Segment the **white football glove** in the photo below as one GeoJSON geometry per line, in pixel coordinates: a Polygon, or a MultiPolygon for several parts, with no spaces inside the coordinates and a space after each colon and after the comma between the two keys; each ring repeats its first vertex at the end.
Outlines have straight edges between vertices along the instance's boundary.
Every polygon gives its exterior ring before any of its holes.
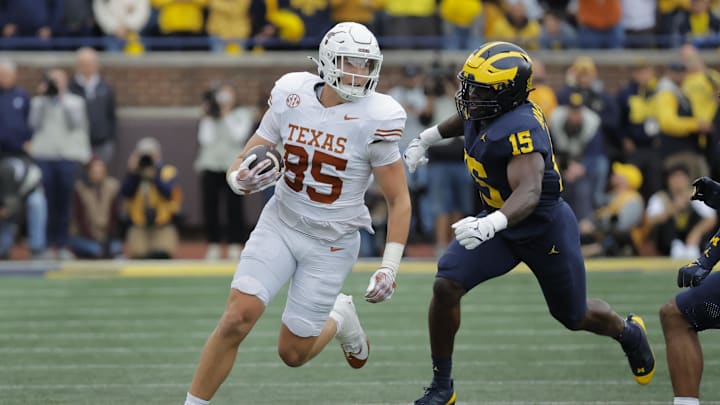
{"type": "Polygon", "coordinates": [[[494,237],[495,233],[507,227],[507,217],[499,211],[495,212],[487,216],[480,218],[470,216],[462,219],[451,226],[454,230],[456,239],[465,249],[470,250],[474,249],[484,242],[494,237]]]}
{"type": "Polygon", "coordinates": [[[410,173],[414,173],[418,166],[422,166],[428,163],[429,159],[425,155],[427,150],[427,146],[419,137],[412,140],[407,147],[404,152],[403,157],[410,173]]]}
{"type": "Polygon", "coordinates": [[[428,159],[425,155],[428,148],[443,139],[438,129],[437,124],[422,131],[416,138],[412,140],[403,153],[403,157],[410,173],[414,173],[417,168],[428,163],[428,159]]]}
{"type": "Polygon", "coordinates": [[[395,279],[396,273],[389,268],[381,267],[372,275],[367,289],[365,295],[366,302],[377,303],[390,299],[392,296],[396,287],[395,279]]]}
{"type": "Polygon", "coordinates": [[[243,195],[257,192],[265,189],[271,186],[283,175],[275,166],[268,173],[258,174],[271,165],[270,159],[263,161],[251,169],[249,169],[250,164],[257,159],[257,155],[251,155],[246,158],[236,170],[228,174],[227,181],[232,190],[237,194],[243,195]]]}

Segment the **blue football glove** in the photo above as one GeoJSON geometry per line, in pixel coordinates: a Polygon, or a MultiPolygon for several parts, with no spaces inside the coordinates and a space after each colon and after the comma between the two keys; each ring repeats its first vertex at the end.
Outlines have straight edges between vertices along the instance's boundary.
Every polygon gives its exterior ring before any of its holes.
{"type": "Polygon", "coordinates": [[[678,276],[677,281],[678,287],[695,287],[701,284],[708,275],[710,274],[711,270],[703,268],[697,261],[691,263],[682,267],[678,271],[678,276]]]}
{"type": "Polygon", "coordinates": [[[693,193],[691,198],[694,200],[699,200],[705,202],[705,204],[717,210],[720,210],[720,183],[714,181],[708,177],[700,177],[693,182],[693,193]]]}

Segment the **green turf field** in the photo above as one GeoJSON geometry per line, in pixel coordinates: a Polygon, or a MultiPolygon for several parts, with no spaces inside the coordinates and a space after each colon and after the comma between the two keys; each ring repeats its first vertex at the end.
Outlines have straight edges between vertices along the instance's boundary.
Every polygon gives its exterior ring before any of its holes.
{"type": "MultiPolygon", "coordinates": [[[[0,404],[181,404],[203,343],[222,312],[230,277],[58,279],[0,277],[0,404]]],[[[581,332],[568,332],[549,316],[533,276],[526,274],[511,274],[478,287],[464,299],[462,327],[456,341],[455,380],[459,404],[670,404],[672,396],[657,313],[658,307],[677,291],[672,272],[589,273],[589,295],[606,298],[621,314],[633,311],[645,317],[658,362],[655,380],[645,387],[636,385],[617,342],[581,332]]],[[[371,358],[363,370],[350,370],[334,342],[312,362],[296,370],[284,366],[276,353],[276,336],[285,297],[279,295],[242,347],[234,371],[215,397],[213,404],[408,404],[421,395],[431,376],[426,320],[432,274],[402,274],[399,280],[400,288],[390,303],[372,305],[355,299],[362,322],[371,339],[371,358]]],[[[720,347],[714,331],[701,334],[706,358],[702,404],[720,404],[720,347]]],[[[347,281],[345,292],[360,295],[369,275],[356,272],[347,281]]]]}

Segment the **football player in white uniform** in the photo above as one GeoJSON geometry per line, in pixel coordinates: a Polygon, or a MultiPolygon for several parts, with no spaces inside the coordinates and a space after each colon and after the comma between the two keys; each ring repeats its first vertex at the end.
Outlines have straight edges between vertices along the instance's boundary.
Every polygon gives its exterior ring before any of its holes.
{"type": "Polygon", "coordinates": [[[206,343],[186,399],[188,405],[207,404],[230,372],[240,344],[278,291],[290,280],[290,286],[279,333],[278,352],[283,361],[290,367],[301,366],[320,352],[333,337],[337,338],[351,368],[362,367],[369,355],[368,339],[361,326],[351,296],[339,293],[357,258],[360,244],[359,228],[372,231],[370,215],[363,198],[373,175],[386,199],[389,211],[386,247],[380,267],[371,277],[365,296],[366,301],[376,303],[389,299],[394,292],[396,275],[408,234],[411,209],[405,174],[397,142],[402,136],[407,113],[391,97],[375,92],[383,59],[376,38],[368,29],[358,23],[339,23],[326,34],[319,46],[318,76],[305,72],[288,73],[279,79],[272,90],[268,108],[258,129],[227,173],[228,184],[238,194],[257,192],[275,183],[275,195],[266,205],[243,251],[231,285],[231,291],[224,314],[206,343]],[[249,169],[256,156],[244,157],[245,152],[257,144],[274,145],[284,145],[285,172],[281,173],[275,168],[263,174],[259,174],[271,164],[268,159],[249,169]]]}

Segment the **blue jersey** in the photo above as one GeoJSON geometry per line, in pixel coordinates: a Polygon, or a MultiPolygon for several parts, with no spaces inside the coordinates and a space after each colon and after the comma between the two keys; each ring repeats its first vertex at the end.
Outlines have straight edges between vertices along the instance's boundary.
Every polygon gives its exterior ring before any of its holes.
{"type": "Polygon", "coordinates": [[[467,168],[473,179],[487,211],[491,212],[500,208],[512,192],[507,175],[507,165],[514,156],[538,152],[543,156],[545,164],[540,200],[534,214],[538,213],[557,204],[562,190],[562,183],[560,173],[554,157],[550,136],[544,116],[538,106],[533,103],[526,103],[492,121],[484,127],[473,121],[465,121],[464,127],[465,147],[465,160],[467,168]]]}

